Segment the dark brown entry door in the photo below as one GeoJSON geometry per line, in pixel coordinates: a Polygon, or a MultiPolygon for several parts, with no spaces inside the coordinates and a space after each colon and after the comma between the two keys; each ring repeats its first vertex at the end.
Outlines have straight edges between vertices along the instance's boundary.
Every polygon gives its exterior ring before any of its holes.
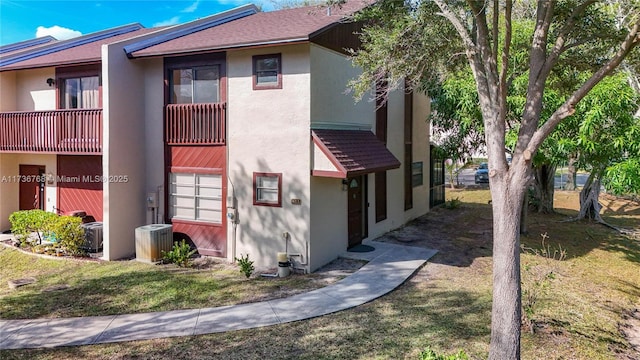
{"type": "Polygon", "coordinates": [[[45,167],[37,165],[19,165],[20,177],[19,195],[20,201],[20,210],[24,210],[39,209],[44,210],[45,206],[45,167]]]}
{"type": "Polygon", "coordinates": [[[364,180],[362,176],[347,179],[348,187],[348,247],[352,247],[356,245],[361,244],[362,240],[365,236],[366,224],[365,222],[366,218],[365,213],[364,180]]]}

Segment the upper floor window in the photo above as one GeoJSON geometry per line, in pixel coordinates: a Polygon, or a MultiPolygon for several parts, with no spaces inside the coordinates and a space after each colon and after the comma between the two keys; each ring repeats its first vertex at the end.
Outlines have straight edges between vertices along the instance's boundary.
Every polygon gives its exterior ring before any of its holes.
{"type": "Polygon", "coordinates": [[[174,104],[207,103],[216,103],[220,102],[220,66],[208,66],[188,68],[172,69],[170,81],[170,102],[174,104]]]}
{"type": "Polygon", "coordinates": [[[261,55],[253,57],[253,86],[254,90],[261,89],[282,89],[281,59],[281,54],[272,54],[270,55],[261,55]]]}
{"type": "Polygon", "coordinates": [[[63,96],[61,106],[65,109],[94,109],[100,107],[99,90],[99,76],[88,76],[86,77],[81,77],[67,78],[63,79],[63,96]]]}

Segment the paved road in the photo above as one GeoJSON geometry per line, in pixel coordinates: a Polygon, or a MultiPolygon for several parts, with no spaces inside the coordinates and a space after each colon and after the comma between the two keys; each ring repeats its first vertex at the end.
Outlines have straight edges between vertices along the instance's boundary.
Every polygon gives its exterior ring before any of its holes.
{"type": "MultiPolygon", "coordinates": [[[[475,185],[475,170],[471,169],[463,169],[458,177],[459,183],[462,185],[475,185]]],[[[566,173],[564,173],[560,176],[556,176],[555,181],[555,187],[558,189],[564,186],[566,179],[566,173]]],[[[588,174],[577,174],[576,181],[578,187],[583,187],[588,177],[588,174]]],[[[449,178],[448,173],[445,177],[445,183],[449,185],[449,178]]],[[[488,187],[488,184],[480,184],[487,187],[488,187]]]]}

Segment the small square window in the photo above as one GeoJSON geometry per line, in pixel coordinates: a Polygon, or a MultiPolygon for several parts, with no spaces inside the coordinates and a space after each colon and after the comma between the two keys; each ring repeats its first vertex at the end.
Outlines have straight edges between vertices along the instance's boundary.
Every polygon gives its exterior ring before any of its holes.
{"type": "Polygon", "coordinates": [[[282,206],[281,197],[282,199],[282,174],[278,173],[253,173],[254,197],[254,205],[258,205],[280,207],[282,206]]]}
{"type": "Polygon", "coordinates": [[[282,89],[281,59],[281,54],[272,54],[270,55],[261,55],[253,57],[253,90],[266,89],[282,89]]]}
{"type": "Polygon", "coordinates": [[[423,185],[423,162],[416,162],[412,163],[412,186],[415,187],[423,185]]]}

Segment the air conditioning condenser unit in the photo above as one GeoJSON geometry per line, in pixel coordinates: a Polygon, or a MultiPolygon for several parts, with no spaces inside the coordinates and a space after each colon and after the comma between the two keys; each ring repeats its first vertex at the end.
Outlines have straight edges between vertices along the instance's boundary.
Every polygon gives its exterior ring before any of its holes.
{"type": "Polygon", "coordinates": [[[149,263],[156,263],[161,261],[163,256],[163,251],[166,252],[171,251],[173,244],[173,238],[172,225],[168,224],[151,224],[136,228],[135,231],[136,253],[136,260],[149,263]]]}

